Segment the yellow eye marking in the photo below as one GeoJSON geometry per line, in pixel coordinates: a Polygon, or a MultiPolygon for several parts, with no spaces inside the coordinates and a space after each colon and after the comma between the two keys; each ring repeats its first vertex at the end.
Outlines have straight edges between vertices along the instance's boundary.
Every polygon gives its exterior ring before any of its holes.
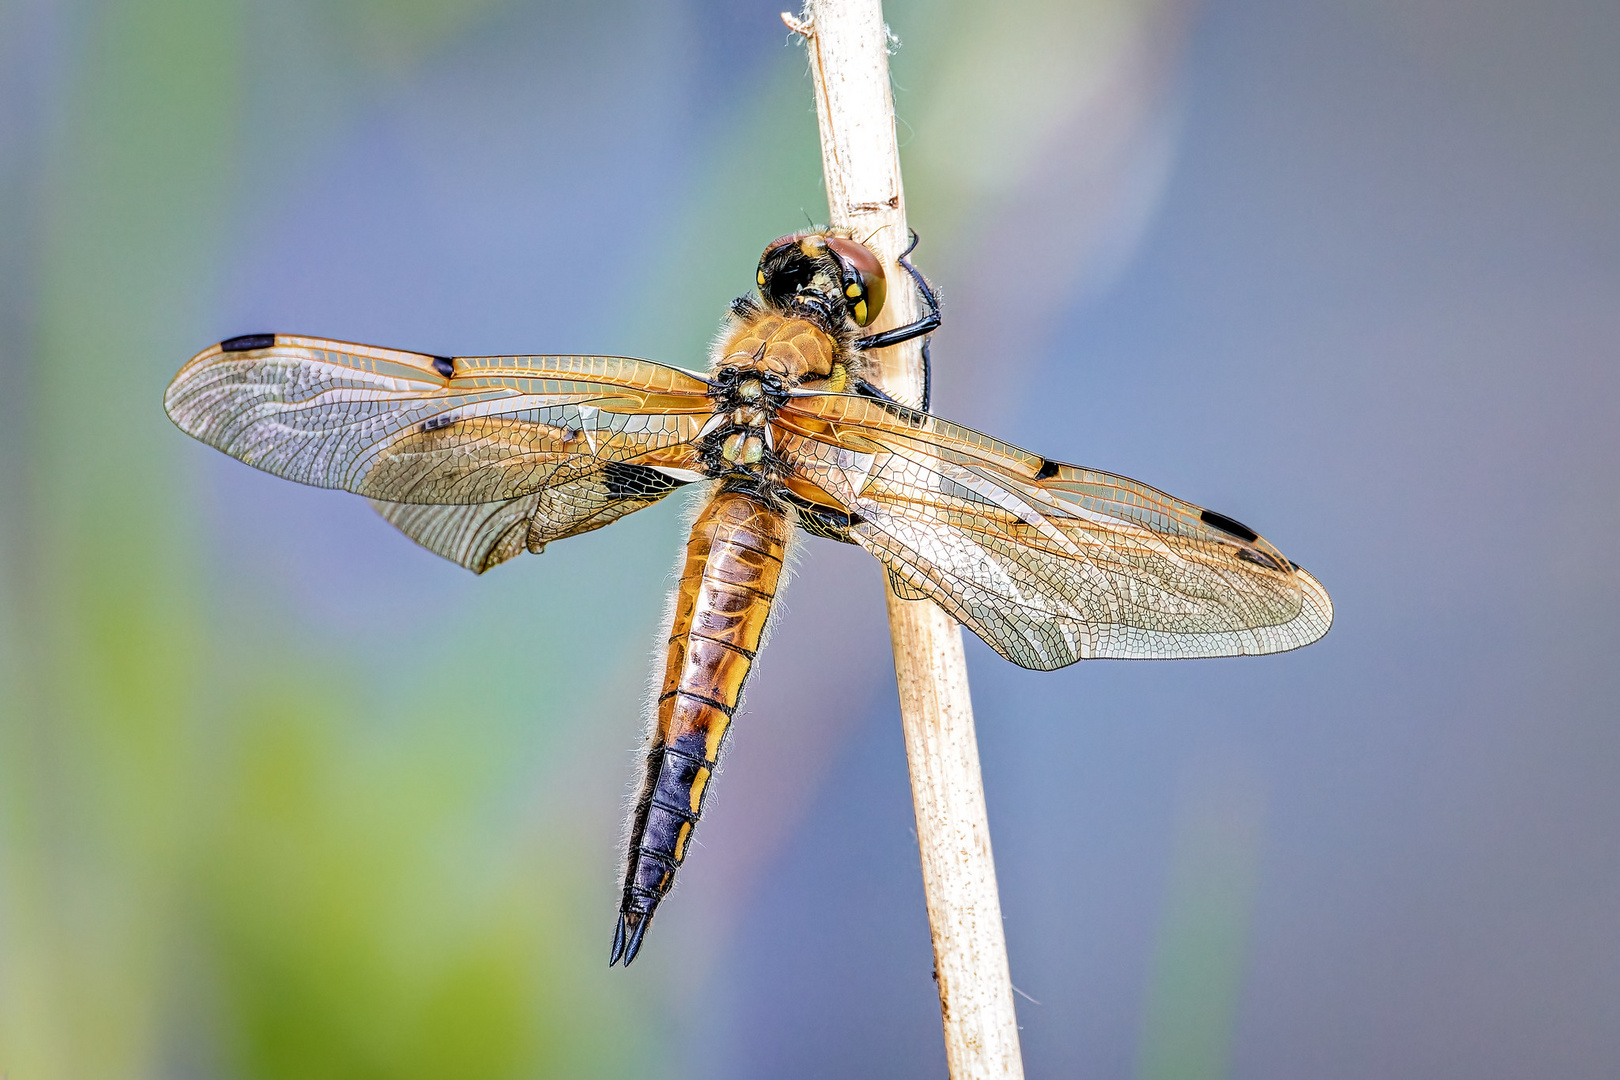
{"type": "Polygon", "coordinates": [[[861,295],[861,286],[856,283],[850,283],[845,290],[846,297],[853,299],[861,295]]]}
{"type": "Polygon", "coordinates": [[[855,320],[858,325],[866,326],[867,318],[867,305],[864,299],[857,302],[854,309],[855,320]]]}
{"type": "Polygon", "coordinates": [[[762,288],[765,284],[765,276],[762,270],[757,272],[757,284],[762,288]]]}

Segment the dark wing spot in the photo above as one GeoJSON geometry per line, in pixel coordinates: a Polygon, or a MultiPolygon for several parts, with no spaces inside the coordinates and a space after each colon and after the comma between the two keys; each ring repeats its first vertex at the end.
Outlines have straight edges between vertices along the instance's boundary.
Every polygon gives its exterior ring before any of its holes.
{"type": "Polygon", "coordinates": [[[857,514],[841,511],[811,503],[783,487],[776,494],[797,508],[800,527],[813,535],[849,544],[856,543],[849,534],[850,529],[863,523],[864,519],[857,514]]]}
{"type": "Polygon", "coordinates": [[[432,417],[421,424],[420,430],[425,433],[443,429],[455,423],[458,419],[457,414],[451,412],[432,417]]]}
{"type": "Polygon", "coordinates": [[[608,494],[614,498],[659,498],[687,482],[669,476],[650,467],[621,462],[608,462],[603,470],[603,478],[608,494]]]}
{"type": "Polygon", "coordinates": [[[912,427],[921,428],[929,418],[927,414],[915,411],[902,405],[885,395],[877,396],[882,391],[878,391],[873,396],[885,410],[897,419],[912,427]]]}
{"type": "Polygon", "coordinates": [[[453,377],[453,363],[451,358],[436,356],[433,359],[433,368],[443,377],[448,379],[453,377]]]}
{"type": "Polygon", "coordinates": [[[1036,480],[1044,480],[1057,476],[1060,468],[1059,464],[1049,459],[1043,459],[1042,463],[1036,474],[1036,480]]]}
{"type": "Polygon", "coordinates": [[[252,334],[237,336],[220,342],[220,349],[225,352],[248,351],[269,348],[275,344],[275,334],[252,334]]]}
{"type": "Polygon", "coordinates": [[[1201,512],[1201,520],[1212,527],[1237,537],[1247,542],[1252,542],[1258,539],[1258,534],[1241,523],[1233,519],[1206,509],[1201,512]]]}
{"type": "Polygon", "coordinates": [[[1285,568],[1276,560],[1266,553],[1251,549],[1246,548],[1238,550],[1238,558],[1275,571],[1284,572],[1285,568]]]}
{"type": "Polygon", "coordinates": [[[855,544],[849,533],[850,529],[863,523],[863,519],[858,515],[804,507],[799,508],[799,524],[806,531],[814,535],[844,543],[855,544]]]}

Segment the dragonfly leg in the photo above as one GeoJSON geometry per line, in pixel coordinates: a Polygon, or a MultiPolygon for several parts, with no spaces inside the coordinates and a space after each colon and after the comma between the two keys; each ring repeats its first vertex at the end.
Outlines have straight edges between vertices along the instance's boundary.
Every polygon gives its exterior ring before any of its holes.
{"type": "Polygon", "coordinates": [[[875,399],[886,403],[904,406],[903,404],[876,385],[864,379],[858,379],[852,385],[855,393],[875,399]]]}
{"type": "Polygon", "coordinates": [[[906,257],[917,247],[919,236],[912,230],[910,244],[897,260],[899,264],[912,278],[928,310],[923,317],[911,323],[856,340],[853,345],[860,350],[889,347],[922,336],[923,377],[922,410],[927,411],[931,397],[931,358],[929,354],[929,343],[926,336],[941,325],[941,311],[937,296],[929,282],[906,257]]]}

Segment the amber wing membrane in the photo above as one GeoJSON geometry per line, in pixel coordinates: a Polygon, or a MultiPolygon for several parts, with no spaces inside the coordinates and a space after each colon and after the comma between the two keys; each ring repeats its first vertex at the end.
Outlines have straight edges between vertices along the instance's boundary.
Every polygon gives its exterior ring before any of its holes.
{"type": "Polygon", "coordinates": [[[656,468],[701,469],[691,441],[713,409],[700,376],[647,361],[611,356],[502,356],[446,358],[314,338],[278,335],[253,349],[206,349],[183,367],[166,393],[165,408],[180,429],[256,467],[302,483],[351,491],[369,497],[384,516],[427,547],[479,572],[523,550],[537,550],[550,540],[588,531],[653,502],[677,485],[656,468]]]}
{"type": "Polygon", "coordinates": [[[649,466],[611,461],[599,468],[556,471],[552,483],[535,492],[499,502],[464,505],[439,505],[372,501],[373,507],[395,526],[428,549],[479,573],[525,551],[540,552],[548,542],[589,532],[654,503],[681,484],[649,466]]]}
{"type": "Polygon", "coordinates": [[[1087,658],[1174,658],[1264,654],[1299,648],[1325,635],[1332,621],[1332,604],[1319,582],[1241,524],[1127,478],[1057,463],[936,417],[849,394],[800,394],[777,416],[787,435],[778,441],[798,476],[830,495],[850,517],[846,535],[881,559],[902,596],[933,599],[1007,658],[1023,667],[1050,670],[1087,658]]]}

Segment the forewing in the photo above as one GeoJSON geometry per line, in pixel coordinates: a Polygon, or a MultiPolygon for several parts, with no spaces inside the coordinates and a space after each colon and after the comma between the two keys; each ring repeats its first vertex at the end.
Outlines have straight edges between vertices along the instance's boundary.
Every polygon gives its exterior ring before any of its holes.
{"type": "Polygon", "coordinates": [[[510,356],[447,358],[280,334],[263,348],[226,350],[216,345],[186,363],[166,393],[165,407],[179,428],[249,464],[303,484],[342,489],[387,502],[464,505],[503,501],[569,480],[610,460],[680,466],[691,459],[685,448],[712,410],[705,382],[696,375],[647,361],[608,356],[510,356]]]}
{"type": "Polygon", "coordinates": [[[1300,647],[1324,635],[1332,621],[1332,604],[1319,583],[1244,526],[1126,478],[1053,462],[932,416],[849,395],[796,397],[778,417],[791,434],[779,440],[798,474],[832,496],[851,514],[848,535],[883,561],[901,594],[931,598],[1009,659],[1027,668],[1050,669],[1092,657],[1137,658],[1203,657],[1271,653],[1300,647]]]}
{"type": "Polygon", "coordinates": [[[539,551],[550,540],[589,531],[656,501],[679,484],[658,468],[673,468],[688,476],[702,467],[690,442],[712,409],[701,377],[648,361],[603,356],[520,356],[445,358],[318,339],[280,335],[213,346],[188,362],[167,391],[165,407],[182,430],[256,467],[300,482],[367,495],[386,518],[429,549],[479,572],[525,550],[539,551]]]}

